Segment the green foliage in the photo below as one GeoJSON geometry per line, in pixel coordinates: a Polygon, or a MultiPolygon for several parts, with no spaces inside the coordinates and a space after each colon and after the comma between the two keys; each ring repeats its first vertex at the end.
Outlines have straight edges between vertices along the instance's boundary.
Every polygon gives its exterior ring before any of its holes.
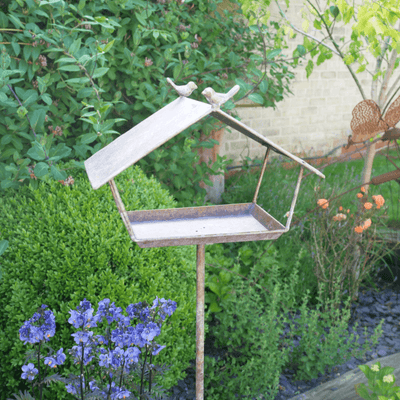
{"type": "MultiPolygon", "coordinates": [[[[319,65],[332,57],[334,52],[342,58],[346,65],[359,64],[356,73],[363,72],[369,63],[361,50],[365,47],[365,42],[368,43],[368,51],[375,57],[383,56],[382,51],[384,39],[389,46],[383,51],[400,50],[400,34],[394,27],[400,16],[398,1],[388,0],[382,0],[378,2],[366,2],[355,8],[354,4],[345,0],[329,0],[323,8],[309,1],[305,2],[302,11],[303,42],[302,46],[311,57],[306,65],[307,78],[311,75],[314,65],[313,57],[318,56],[315,64],[319,65]],[[333,27],[341,22],[346,25],[354,18],[349,48],[344,49],[338,43],[347,40],[343,35],[337,42],[333,37],[333,27]],[[329,37],[333,47],[321,40],[315,40],[307,35],[311,20],[316,31],[324,31],[329,37]]],[[[252,25],[258,20],[266,24],[271,16],[269,9],[272,0],[240,0],[244,14],[252,25]]],[[[281,40],[286,43],[285,35],[291,38],[296,37],[292,23],[277,2],[282,18],[279,22],[281,26],[280,32],[281,38],[275,40],[281,40]]],[[[305,59],[307,54],[299,50],[299,45],[293,52],[295,66],[301,59],[305,59]]],[[[380,68],[379,71],[375,71],[374,81],[383,73],[380,68]]],[[[286,7],[290,7],[290,0],[285,0],[286,7]]]]}
{"type": "MultiPolygon", "coordinates": [[[[271,278],[268,284],[268,292],[256,282],[260,271],[256,269],[251,270],[249,276],[252,282],[250,286],[239,277],[233,277],[234,295],[227,303],[226,311],[215,315],[219,323],[212,333],[216,336],[216,346],[227,346],[226,361],[205,357],[205,386],[207,399],[231,399],[238,393],[245,398],[252,398],[257,393],[268,394],[267,399],[274,399],[278,391],[279,377],[285,367],[297,368],[296,379],[314,379],[325,369],[349,359],[354,355],[361,358],[370,348],[369,344],[365,343],[361,352],[348,351],[357,345],[358,335],[354,344],[354,335],[347,337],[347,324],[350,317],[349,311],[321,314],[318,309],[309,315],[306,306],[309,293],[307,288],[300,311],[302,316],[296,321],[296,327],[280,310],[280,304],[290,304],[295,288],[298,283],[298,265],[293,269],[293,273],[288,280],[281,280],[279,266],[271,270],[271,278]],[[289,355],[289,346],[293,345],[293,335],[301,335],[300,343],[289,355]],[[289,338],[282,339],[280,335],[283,331],[283,324],[289,323],[289,338]],[[330,328],[329,334],[324,330],[330,328]],[[223,386],[220,381],[224,380],[223,386]]],[[[383,319],[371,340],[375,345],[382,330],[383,319]]],[[[288,310],[285,306],[283,312],[288,310]]]]}
{"type": "MultiPolygon", "coordinates": [[[[85,297],[97,308],[98,301],[108,298],[124,310],[129,304],[144,301],[152,303],[156,296],[177,301],[177,310],[163,327],[158,342],[167,347],[153,360],[156,365],[173,364],[161,381],[155,381],[168,389],[185,376],[183,372],[195,355],[196,265],[195,246],[152,248],[142,249],[130,240],[115,204],[110,189],[106,186],[94,191],[91,187],[84,171],[72,170],[76,181],[69,187],[55,181],[41,182],[35,190],[26,185],[18,190],[9,188],[0,197],[2,235],[10,244],[2,258],[2,279],[0,283],[0,356],[2,360],[0,368],[1,400],[26,388],[26,382],[21,379],[21,369],[26,353],[31,345],[24,345],[19,338],[19,329],[42,304],[46,304],[54,313],[56,320],[56,332],[49,345],[56,351],[60,348],[70,349],[74,344],[71,334],[77,331],[67,321],[70,309],[75,309],[85,297]]],[[[127,169],[115,179],[127,210],[174,208],[176,203],[154,178],[148,179],[138,166],[127,169]]],[[[63,384],[57,383],[46,389],[45,399],[66,399],[68,395],[63,384]]],[[[68,355],[67,360],[59,372],[64,376],[80,373],[68,355]]],[[[95,334],[100,334],[105,325],[95,329],[95,334]]],[[[60,164],[65,168],[71,168],[70,164],[60,164]]]]}
{"type": "MultiPolygon", "coordinates": [[[[0,13],[0,164],[0,190],[28,184],[37,189],[37,180],[66,180],[67,174],[59,166],[60,161],[74,160],[75,166],[83,168],[83,161],[125,132],[176,98],[177,94],[166,82],[166,77],[171,77],[178,85],[193,80],[199,87],[190,97],[203,101],[202,90],[209,86],[218,92],[225,92],[237,82],[241,88],[234,101],[246,97],[267,107],[272,107],[289,92],[288,83],[295,76],[288,70],[289,63],[274,60],[281,50],[279,42],[275,41],[276,25],[270,28],[260,25],[264,39],[256,27],[247,27],[240,17],[241,11],[236,0],[232,0],[231,5],[237,12],[217,10],[218,1],[196,0],[189,2],[166,1],[146,2],[141,0],[97,1],[27,1],[12,0],[0,13]]],[[[209,134],[216,126],[211,117],[189,129],[151,153],[138,163],[148,176],[155,175],[182,205],[191,205],[203,202],[205,191],[199,184],[208,174],[213,175],[220,169],[224,169],[229,160],[220,157],[213,166],[197,165],[199,158],[195,150],[210,145],[211,141],[200,142],[201,133],[209,134]]],[[[230,101],[224,106],[227,111],[234,109],[234,103],[230,101]]]]}

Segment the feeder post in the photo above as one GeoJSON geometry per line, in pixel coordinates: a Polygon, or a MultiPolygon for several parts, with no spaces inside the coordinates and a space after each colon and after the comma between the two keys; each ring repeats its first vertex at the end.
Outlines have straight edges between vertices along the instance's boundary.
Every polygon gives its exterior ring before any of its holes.
{"type": "Polygon", "coordinates": [[[262,168],[257,185],[255,192],[254,198],[253,199],[253,203],[256,203],[260,187],[262,179],[263,176],[266,168],[268,156],[270,149],[270,148],[268,145],[265,156],[264,161],[262,168]]]}
{"type": "Polygon", "coordinates": [[[297,199],[299,191],[300,185],[302,178],[304,168],[305,167],[301,166],[300,171],[297,182],[295,190],[294,195],[289,213],[289,215],[285,229],[285,233],[286,232],[289,230],[293,214],[294,209],[297,199]]]}
{"type": "Polygon", "coordinates": [[[205,284],[205,244],[197,244],[197,268],[196,279],[197,283],[196,292],[196,400],[204,400],[204,324],[205,284]]]}

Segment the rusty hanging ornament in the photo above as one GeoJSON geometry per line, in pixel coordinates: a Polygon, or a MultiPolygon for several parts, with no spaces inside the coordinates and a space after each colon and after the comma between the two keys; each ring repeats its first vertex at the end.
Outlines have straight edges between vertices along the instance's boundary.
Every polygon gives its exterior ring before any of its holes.
{"type": "Polygon", "coordinates": [[[400,129],[394,126],[400,121],[400,95],[391,105],[385,115],[385,118],[382,117],[380,107],[372,100],[363,100],[355,106],[352,113],[353,117],[350,124],[353,134],[349,136],[346,148],[347,149],[353,144],[359,144],[371,138],[378,133],[385,132],[381,139],[382,140],[394,140],[400,138],[400,129]]]}

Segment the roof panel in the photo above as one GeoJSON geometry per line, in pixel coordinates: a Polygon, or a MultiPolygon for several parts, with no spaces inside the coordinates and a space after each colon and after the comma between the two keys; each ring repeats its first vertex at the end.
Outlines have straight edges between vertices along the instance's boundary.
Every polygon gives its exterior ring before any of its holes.
{"type": "Polygon", "coordinates": [[[264,146],[269,146],[274,151],[295,161],[320,177],[325,178],[323,174],[300,158],[296,157],[246,125],[219,109],[213,109],[211,105],[185,97],[179,97],[119,137],[89,158],[84,163],[91,185],[96,190],[148,154],[178,134],[206,116],[210,114],[222,122],[244,134],[264,146]]]}
{"type": "Polygon", "coordinates": [[[303,166],[312,172],[323,178],[326,178],[322,173],[307,163],[303,160],[285,150],[251,128],[242,123],[223,111],[218,109],[213,111],[211,115],[216,118],[249,137],[262,145],[271,147],[271,149],[278,153],[286,156],[290,158],[303,166]]]}
{"type": "Polygon", "coordinates": [[[116,139],[108,145],[87,159],[84,163],[91,185],[96,190],[113,178],[154,150],[184,130],[200,120],[212,111],[211,105],[184,97],[180,97],[175,100],[152,115],[116,139]]]}

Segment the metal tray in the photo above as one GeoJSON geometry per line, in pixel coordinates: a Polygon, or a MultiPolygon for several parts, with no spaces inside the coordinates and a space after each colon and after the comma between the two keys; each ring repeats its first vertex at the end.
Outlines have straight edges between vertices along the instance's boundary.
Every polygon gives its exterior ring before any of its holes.
{"type": "Polygon", "coordinates": [[[224,205],[171,209],[167,209],[136,211],[127,211],[128,218],[133,230],[135,242],[142,248],[187,245],[193,245],[278,239],[285,231],[285,227],[271,216],[255,203],[244,203],[242,204],[224,205]]]}

